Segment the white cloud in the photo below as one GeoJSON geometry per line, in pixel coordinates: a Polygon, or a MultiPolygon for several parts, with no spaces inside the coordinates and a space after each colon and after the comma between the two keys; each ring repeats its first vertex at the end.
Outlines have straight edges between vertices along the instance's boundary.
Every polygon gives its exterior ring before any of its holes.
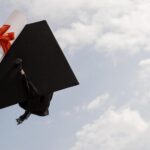
{"type": "Polygon", "coordinates": [[[67,111],[65,111],[60,114],[64,117],[69,117],[71,114],[71,112],[67,111]]]}
{"type": "Polygon", "coordinates": [[[150,65],[150,58],[142,60],[139,62],[139,66],[142,66],[143,67],[147,65],[150,65]]]}
{"type": "Polygon", "coordinates": [[[130,107],[131,108],[136,109],[142,116],[144,118],[147,120],[150,120],[149,118],[150,114],[149,107],[150,109],[150,81],[150,59],[148,58],[144,59],[142,59],[138,64],[138,68],[134,74],[134,75],[130,82],[132,83],[132,88],[130,90],[132,94],[132,96],[130,97],[125,105],[130,107]]]}
{"type": "Polygon", "coordinates": [[[148,58],[146,59],[144,59],[139,62],[139,69],[135,75],[136,75],[135,82],[136,80],[135,85],[136,89],[135,90],[139,93],[141,94],[139,95],[146,95],[143,93],[149,93],[150,91],[150,82],[149,84],[150,78],[150,59],[148,58]]]}
{"type": "Polygon", "coordinates": [[[110,97],[108,93],[106,93],[104,94],[99,96],[95,99],[90,102],[87,106],[86,109],[89,110],[93,110],[99,108],[101,107],[99,106],[102,106],[110,97]]]}
{"type": "Polygon", "coordinates": [[[99,118],[92,123],[83,126],[81,130],[77,132],[77,140],[74,146],[73,146],[71,150],[96,150],[100,149],[105,150],[114,150],[112,149],[119,150],[123,150],[125,146],[129,144],[127,143],[133,142],[135,141],[147,131],[149,124],[143,120],[138,112],[129,108],[126,108],[119,111],[109,110],[106,112],[99,118]]]}
{"type": "Polygon", "coordinates": [[[144,0],[143,1],[137,0],[121,0],[117,1],[111,0],[75,0],[77,1],[69,0],[31,0],[23,2],[19,0],[14,1],[10,0],[10,4],[15,8],[24,8],[27,12],[28,18],[30,18],[30,21],[34,20],[43,19],[47,19],[51,25],[55,28],[55,34],[58,40],[63,48],[72,51],[88,49],[90,46],[91,50],[95,50],[99,52],[112,53],[120,53],[134,54],[143,50],[148,51],[150,50],[150,46],[149,42],[150,38],[150,8],[150,0],[144,0]]]}
{"type": "Polygon", "coordinates": [[[73,22],[70,23],[70,27],[64,28],[57,31],[56,34],[63,47],[73,50],[81,49],[91,47],[99,52],[105,52],[109,53],[122,52],[133,54],[138,52],[142,50],[150,50],[150,45],[149,43],[150,35],[148,31],[150,31],[150,18],[149,11],[150,1],[139,2],[138,0],[133,1],[131,0],[124,1],[124,0],[119,1],[101,0],[99,1],[94,1],[98,5],[92,5],[93,1],[88,1],[89,4],[91,4],[91,7],[87,7],[85,10],[83,5],[77,8],[77,11],[81,13],[81,18],[79,17],[73,22]],[[91,11],[93,12],[91,17],[91,11]]]}
{"type": "MultiPolygon", "coordinates": [[[[150,85],[148,82],[150,78],[150,59],[143,59],[145,60],[141,60],[139,63],[140,68],[138,72],[137,80],[140,82],[141,82],[145,85],[146,83],[149,87],[150,85]]],[[[141,85],[142,87],[144,86],[142,85],[141,85]]]]}
{"type": "MultiPolygon", "coordinates": [[[[89,113],[95,110],[105,111],[106,109],[112,107],[110,108],[114,108],[111,104],[113,103],[109,103],[108,99],[109,101],[110,99],[110,94],[108,93],[104,93],[98,96],[94,99],[89,102],[89,103],[78,106],[76,106],[73,108],[73,112],[77,113],[81,113],[81,111],[84,111],[84,113],[88,113],[89,111],[89,113]]],[[[111,102],[114,101],[114,98],[111,98],[111,102]]]]}

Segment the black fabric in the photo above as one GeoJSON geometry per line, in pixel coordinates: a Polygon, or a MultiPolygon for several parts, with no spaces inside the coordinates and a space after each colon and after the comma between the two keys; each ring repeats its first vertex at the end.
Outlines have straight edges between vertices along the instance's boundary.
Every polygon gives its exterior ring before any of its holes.
{"type": "Polygon", "coordinates": [[[36,95],[33,97],[29,99],[27,99],[23,102],[20,102],[19,104],[23,109],[27,110],[33,114],[40,116],[45,116],[49,114],[49,109],[48,111],[50,103],[53,95],[53,93],[50,93],[50,94],[43,96],[36,95]]]}
{"type": "MultiPolygon", "coordinates": [[[[71,68],[56,40],[46,21],[41,21],[36,23],[26,25],[25,27],[8,52],[0,64],[0,108],[8,107],[9,106],[18,103],[24,108],[28,105],[28,108],[31,109],[28,104],[27,105],[28,98],[29,98],[20,73],[18,73],[18,68],[16,68],[14,62],[19,58],[23,60],[22,65],[27,77],[32,84],[36,87],[40,97],[35,97],[31,99],[31,105],[38,106],[34,104],[39,103],[39,106],[45,107],[41,102],[49,103],[49,93],[53,92],[73,86],[77,85],[79,84],[71,68]]],[[[32,112],[37,114],[37,111],[41,115],[45,113],[37,108],[34,108],[32,112]]]]}

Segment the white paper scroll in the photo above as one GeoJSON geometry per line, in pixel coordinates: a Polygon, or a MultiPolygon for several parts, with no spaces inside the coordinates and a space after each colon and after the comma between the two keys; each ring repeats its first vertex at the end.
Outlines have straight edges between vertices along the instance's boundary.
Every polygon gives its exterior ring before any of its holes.
{"type": "MultiPolygon", "coordinates": [[[[8,18],[3,25],[0,26],[3,26],[4,24],[9,25],[10,25],[10,27],[7,31],[6,33],[13,32],[14,32],[14,36],[15,36],[14,40],[11,41],[11,44],[13,44],[13,43],[21,32],[26,24],[27,24],[27,20],[26,16],[21,12],[16,10],[12,12],[12,13],[8,18]]],[[[2,48],[0,44],[0,63],[2,59],[3,59],[4,55],[3,49],[2,48]]]]}

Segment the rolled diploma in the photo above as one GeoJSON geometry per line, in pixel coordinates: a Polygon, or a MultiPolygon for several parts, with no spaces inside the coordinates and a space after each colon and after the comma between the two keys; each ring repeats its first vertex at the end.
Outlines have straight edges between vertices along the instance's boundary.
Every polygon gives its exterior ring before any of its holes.
{"type": "MultiPolygon", "coordinates": [[[[13,11],[11,15],[10,15],[4,24],[9,25],[10,25],[10,27],[7,31],[6,33],[13,32],[14,32],[14,36],[15,36],[14,40],[9,41],[11,42],[12,45],[13,43],[21,32],[26,24],[27,24],[27,19],[25,15],[21,12],[17,10],[16,10],[14,11],[13,11]]],[[[1,62],[4,56],[5,55],[3,50],[0,44],[0,62],[1,62]]]]}

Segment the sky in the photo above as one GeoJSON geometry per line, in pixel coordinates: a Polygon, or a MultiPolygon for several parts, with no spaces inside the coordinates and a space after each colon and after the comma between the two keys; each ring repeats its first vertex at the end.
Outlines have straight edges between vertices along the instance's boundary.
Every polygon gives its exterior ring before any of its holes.
{"type": "Polygon", "coordinates": [[[46,19],[79,81],[80,85],[75,87],[69,88],[55,93],[49,109],[50,115],[46,117],[40,117],[33,115],[21,125],[17,127],[15,119],[24,111],[17,105],[0,110],[0,116],[1,120],[0,127],[0,147],[4,150],[42,150],[99,150],[150,150],[150,144],[150,77],[150,0],[74,0],[30,0],[26,1],[14,0],[0,0],[0,24],[2,25],[13,10],[17,9],[23,12],[28,17],[28,23],[30,23],[46,19]]]}

